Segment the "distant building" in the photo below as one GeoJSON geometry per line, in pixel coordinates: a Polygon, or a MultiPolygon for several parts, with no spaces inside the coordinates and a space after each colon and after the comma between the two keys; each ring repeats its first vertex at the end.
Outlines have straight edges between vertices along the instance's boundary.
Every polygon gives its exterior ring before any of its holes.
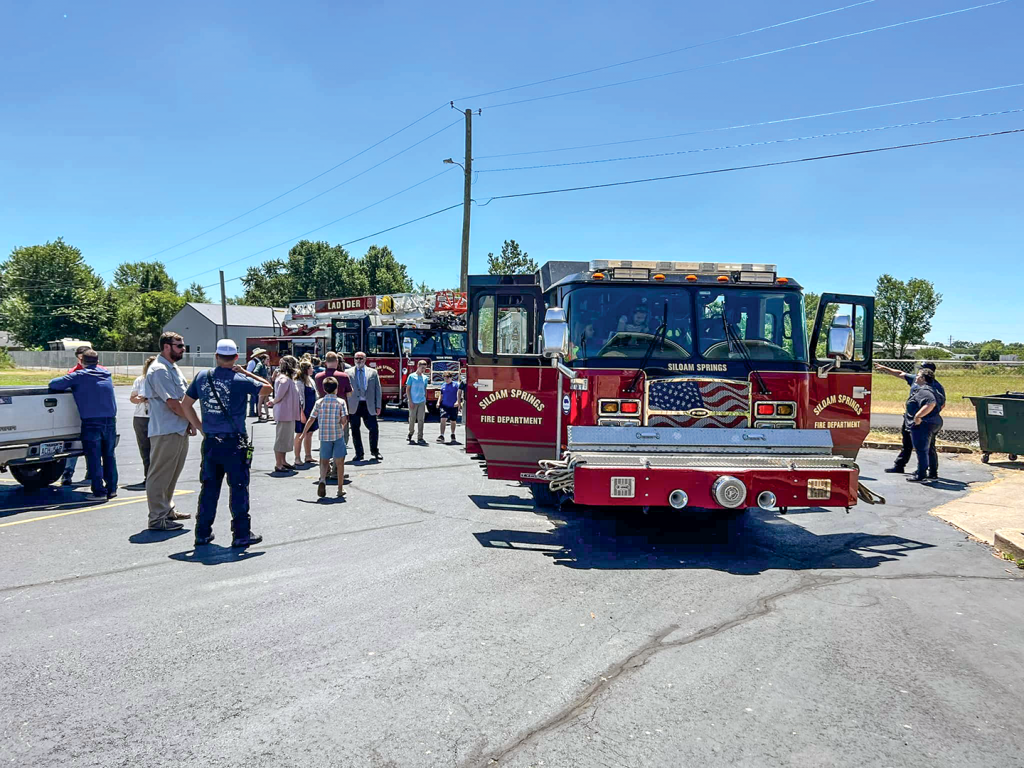
{"type": "Polygon", "coordinates": [[[1018,362],[1020,357],[1016,354],[1004,354],[999,356],[999,362],[1018,362]]]}
{"type": "MultiPolygon", "coordinates": [[[[224,337],[221,305],[189,302],[165,325],[163,330],[180,333],[185,339],[186,351],[197,353],[213,353],[218,340],[224,337]]],[[[227,338],[234,340],[244,351],[246,338],[252,336],[271,336],[279,333],[285,310],[252,306],[228,305],[227,309],[228,329],[227,338]]]]}
{"type": "Polygon", "coordinates": [[[0,349],[11,351],[23,350],[24,346],[8,331],[0,331],[0,349]]]}

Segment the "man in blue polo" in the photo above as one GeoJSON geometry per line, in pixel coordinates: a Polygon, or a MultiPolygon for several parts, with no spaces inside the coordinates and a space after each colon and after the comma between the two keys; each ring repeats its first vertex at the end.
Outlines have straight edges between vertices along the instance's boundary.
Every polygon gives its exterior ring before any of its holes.
{"type": "Polygon", "coordinates": [[[81,368],[49,381],[49,388],[53,391],[72,391],[82,421],[81,432],[88,473],[91,479],[92,500],[112,500],[117,494],[117,475],[115,455],[116,437],[116,401],[110,372],[98,366],[98,352],[89,348],[81,354],[81,368]]]}

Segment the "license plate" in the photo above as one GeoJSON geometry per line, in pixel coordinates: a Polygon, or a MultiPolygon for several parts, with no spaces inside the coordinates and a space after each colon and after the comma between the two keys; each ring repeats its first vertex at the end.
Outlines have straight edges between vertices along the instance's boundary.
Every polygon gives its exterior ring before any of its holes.
{"type": "Polygon", "coordinates": [[[808,479],[808,500],[826,500],[830,498],[831,494],[831,480],[827,479],[808,479]]]}
{"type": "Polygon", "coordinates": [[[42,443],[39,448],[39,458],[49,457],[61,452],[65,446],[63,442],[42,443]]]}
{"type": "Polygon", "coordinates": [[[611,477],[611,485],[610,494],[612,498],[633,498],[635,495],[635,478],[631,477],[611,477]]]}

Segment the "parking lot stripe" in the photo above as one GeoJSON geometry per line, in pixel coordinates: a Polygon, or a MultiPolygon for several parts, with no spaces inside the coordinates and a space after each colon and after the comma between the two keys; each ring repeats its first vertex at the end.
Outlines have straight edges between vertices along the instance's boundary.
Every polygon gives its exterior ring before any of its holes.
{"type": "MultiPolygon", "coordinates": [[[[5,523],[0,523],[0,528],[40,521],[77,514],[88,511],[94,511],[107,509],[142,502],[148,500],[144,495],[136,498],[93,506],[86,506],[63,512],[5,523]]],[[[177,496],[195,493],[191,490],[178,490],[173,494],[177,496]]],[[[67,502],[70,503],[79,503],[77,502],[67,502]]]]}

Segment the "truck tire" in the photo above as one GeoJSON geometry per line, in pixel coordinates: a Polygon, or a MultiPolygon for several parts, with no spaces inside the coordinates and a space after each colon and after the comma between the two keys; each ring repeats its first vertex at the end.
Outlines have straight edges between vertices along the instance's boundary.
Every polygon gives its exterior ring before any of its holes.
{"type": "Polygon", "coordinates": [[[536,507],[540,508],[553,507],[558,505],[558,497],[550,488],[546,483],[530,483],[529,487],[536,507]]]}
{"type": "Polygon", "coordinates": [[[26,490],[37,490],[50,485],[60,478],[65,468],[66,460],[62,459],[51,462],[23,465],[8,465],[12,475],[26,490]]]}

